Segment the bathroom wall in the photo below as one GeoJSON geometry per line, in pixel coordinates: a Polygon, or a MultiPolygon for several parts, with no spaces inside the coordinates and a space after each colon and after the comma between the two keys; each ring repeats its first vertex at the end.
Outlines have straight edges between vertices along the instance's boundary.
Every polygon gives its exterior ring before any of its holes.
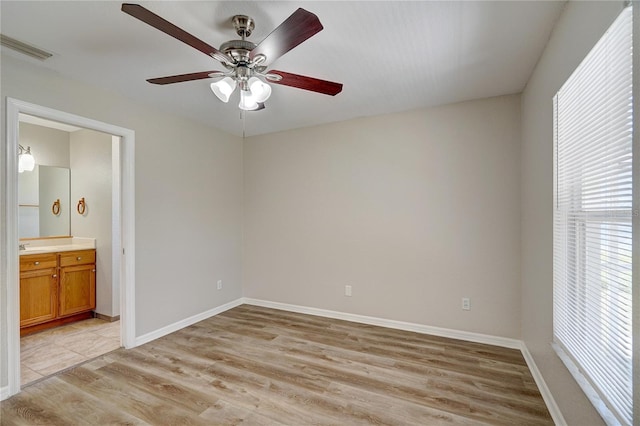
{"type": "Polygon", "coordinates": [[[97,251],[96,264],[96,313],[110,317],[119,316],[119,306],[113,306],[113,299],[117,299],[119,286],[114,280],[112,262],[112,139],[111,135],[84,129],[70,133],[71,198],[71,230],[73,236],[95,238],[97,251]],[[84,214],[78,214],[77,205],[81,198],[85,198],[86,208],[84,214]]]}
{"type": "Polygon", "coordinates": [[[34,156],[37,165],[41,165],[70,168],[70,162],[69,132],[32,124],[24,122],[20,122],[19,129],[19,140],[21,145],[25,147],[30,146],[31,152],[34,156]]]}

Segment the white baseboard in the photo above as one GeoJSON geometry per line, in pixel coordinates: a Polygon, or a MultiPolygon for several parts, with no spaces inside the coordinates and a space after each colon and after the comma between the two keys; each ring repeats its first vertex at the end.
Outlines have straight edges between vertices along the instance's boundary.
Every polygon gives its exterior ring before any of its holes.
{"type": "Polygon", "coordinates": [[[151,332],[135,338],[135,346],[138,346],[169,334],[196,323],[238,306],[244,303],[242,298],[240,298],[235,300],[201,313],[174,323],[161,328],[152,332],[151,332]]]}
{"type": "Polygon", "coordinates": [[[347,313],[309,307],[249,298],[243,298],[244,303],[252,305],[306,314],[337,319],[378,326],[444,337],[498,346],[515,349],[521,349],[522,343],[520,340],[471,332],[462,331],[393,320],[379,318],[347,313]]]}
{"type": "Polygon", "coordinates": [[[7,399],[10,395],[9,388],[9,386],[3,386],[5,387],[0,387],[0,401],[7,399]]]}
{"type": "Polygon", "coordinates": [[[520,349],[539,390],[556,426],[568,426],[556,402],[532,356],[524,342],[521,342],[521,346],[520,349]]]}

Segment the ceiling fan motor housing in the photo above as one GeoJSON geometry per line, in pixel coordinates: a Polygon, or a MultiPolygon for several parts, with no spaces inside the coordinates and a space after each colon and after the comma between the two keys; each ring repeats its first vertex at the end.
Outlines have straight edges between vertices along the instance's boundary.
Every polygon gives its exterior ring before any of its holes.
{"type": "Polygon", "coordinates": [[[222,44],[219,49],[233,59],[238,63],[243,62],[250,63],[249,53],[256,47],[255,43],[245,40],[232,40],[222,44]]]}
{"type": "Polygon", "coordinates": [[[255,65],[249,56],[251,51],[257,46],[255,43],[245,40],[245,37],[249,37],[255,27],[255,23],[253,19],[246,15],[236,15],[232,17],[232,22],[237,34],[243,39],[239,40],[232,40],[222,44],[220,47],[220,51],[221,51],[234,60],[235,66],[233,67],[244,67],[253,68],[255,65]]]}
{"type": "Polygon", "coordinates": [[[254,20],[250,17],[245,15],[235,15],[232,19],[233,24],[237,34],[244,39],[244,37],[249,37],[254,29],[255,28],[255,24],[254,20]]]}
{"type": "Polygon", "coordinates": [[[221,45],[220,50],[235,61],[233,64],[222,63],[226,68],[232,71],[242,90],[246,90],[246,82],[254,75],[255,71],[259,72],[265,67],[257,67],[256,63],[250,59],[249,54],[256,46],[256,44],[252,42],[244,40],[231,40],[221,45]]]}

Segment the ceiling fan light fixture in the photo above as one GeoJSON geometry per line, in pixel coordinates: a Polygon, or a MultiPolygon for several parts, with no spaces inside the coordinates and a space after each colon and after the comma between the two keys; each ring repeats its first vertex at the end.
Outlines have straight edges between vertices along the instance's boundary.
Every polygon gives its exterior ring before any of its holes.
{"type": "Polygon", "coordinates": [[[249,90],[240,90],[240,97],[239,108],[246,111],[257,110],[259,107],[259,105],[255,98],[249,90]]]}
{"type": "Polygon", "coordinates": [[[221,80],[210,84],[211,89],[216,96],[222,101],[226,103],[228,102],[231,95],[235,89],[237,84],[235,80],[230,77],[226,77],[221,80]]]}
{"type": "Polygon", "coordinates": [[[270,96],[272,91],[270,86],[262,81],[256,77],[251,77],[248,82],[249,87],[252,97],[255,99],[256,103],[264,103],[270,96]]]}

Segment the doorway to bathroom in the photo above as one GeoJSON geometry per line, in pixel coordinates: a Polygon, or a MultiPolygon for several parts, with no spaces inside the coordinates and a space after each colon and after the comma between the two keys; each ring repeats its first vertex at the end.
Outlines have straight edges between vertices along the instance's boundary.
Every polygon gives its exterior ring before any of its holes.
{"type": "MultiPolygon", "coordinates": [[[[7,322],[9,395],[19,393],[21,385],[21,364],[27,374],[22,374],[24,383],[43,377],[55,370],[55,365],[48,365],[46,360],[31,359],[41,368],[40,373],[27,366],[30,359],[29,352],[47,354],[42,346],[51,336],[60,338],[51,350],[66,351],[63,357],[78,363],[121,346],[129,348],[135,346],[134,327],[134,197],[133,178],[134,132],[124,128],[13,99],[7,98],[7,195],[6,217],[7,221],[7,322]],[[31,346],[21,353],[20,325],[19,244],[30,240],[20,240],[25,229],[20,229],[25,222],[24,216],[34,215],[29,207],[19,208],[18,153],[25,149],[21,136],[33,131],[42,131],[43,123],[65,127],[75,135],[69,138],[75,152],[70,158],[69,168],[76,171],[78,183],[74,187],[80,192],[71,194],[68,210],[77,211],[79,217],[69,220],[69,235],[97,234],[86,238],[101,242],[95,245],[97,254],[102,242],[102,259],[98,253],[94,271],[101,286],[96,286],[96,318],[77,322],[27,336],[24,340],[31,346]],[[88,216],[111,226],[102,226],[102,230],[90,227],[88,216]],[[91,143],[102,137],[104,141],[101,149],[91,143]],[[102,189],[95,185],[95,179],[103,181],[102,189]],[[81,346],[70,347],[75,342],[81,346]],[[103,165],[101,174],[98,163],[103,165]],[[109,186],[109,194],[103,189],[109,186]],[[93,215],[86,214],[91,208],[93,215]],[[78,194],[92,194],[88,197],[78,194]],[[96,157],[102,151],[103,156],[96,157]]],[[[46,158],[47,148],[43,147],[39,154],[46,158]]],[[[35,235],[33,240],[36,245],[42,235],[35,235]]],[[[37,163],[38,153],[32,151],[37,163]]],[[[51,353],[50,358],[62,358],[51,353]]],[[[48,162],[54,161],[51,152],[48,162]]],[[[61,365],[60,370],[71,365],[61,365]]],[[[26,231],[35,232],[32,227],[26,231]]]]}
{"type": "Polygon", "coordinates": [[[120,137],[25,114],[19,114],[19,151],[29,152],[33,161],[25,164],[23,157],[19,155],[18,186],[18,235],[20,239],[20,331],[21,387],[120,347],[119,264],[120,256],[114,252],[114,240],[118,235],[114,227],[121,220],[112,206],[120,193],[118,184],[120,137]],[[42,254],[51,257],[61,256],[59,261],[74,264],[64,269],[50,269],[42,254]],[[30,260],[40,261],[40,270],[30,260]]]}

